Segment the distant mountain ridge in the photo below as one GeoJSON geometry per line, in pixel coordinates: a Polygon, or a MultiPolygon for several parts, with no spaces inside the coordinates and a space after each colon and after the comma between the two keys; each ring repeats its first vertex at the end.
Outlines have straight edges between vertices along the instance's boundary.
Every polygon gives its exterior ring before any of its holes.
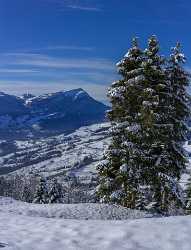
{"type": "Polygon", "coordinates": [[[18,136],[21,137],[46,136],[72,131],[82,126],[89,125],[102,122],[106,120],[105,115],[106,110],[109,109],[107,106],[91,97],[87,92],[80,88],[78,89],[74,89],[69,91],[46,94],[38,96],[34,96],[30,94],[26,94],[20,97],[15,96],[0,92],[0,137],[18,136]]]}

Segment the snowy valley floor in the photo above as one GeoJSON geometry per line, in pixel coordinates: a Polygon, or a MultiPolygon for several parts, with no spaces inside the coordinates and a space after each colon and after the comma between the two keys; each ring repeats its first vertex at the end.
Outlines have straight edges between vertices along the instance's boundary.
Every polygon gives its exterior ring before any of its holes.
{"type": "Polygon", "coordinates": [[[119,207],[113,206],[94,204],[90,204],[87,210],[91,211],[87,214],[86,208],[88,204],[71,205],[29,205],[25,203],[17,202],[10,199],[0,198],[0,248],[7,250],[85,250],[161,250],[191,250],[191,239],[190,235],[191,229],[191,216],[160,218],[144,218],[150,215],[134,211],[124,210],[119,207]],[[121,219],[126,218],[126,220],[99,220],[98,218],[103,218],[104,213],[108,213],[109,209],[112,209],[111,216],[115,215],[117,208],[121,219]],[[71,218],[77,213],[79,218],[83,218],[86,213],[86,220],[68,219],[63,218],[71,218]]]}

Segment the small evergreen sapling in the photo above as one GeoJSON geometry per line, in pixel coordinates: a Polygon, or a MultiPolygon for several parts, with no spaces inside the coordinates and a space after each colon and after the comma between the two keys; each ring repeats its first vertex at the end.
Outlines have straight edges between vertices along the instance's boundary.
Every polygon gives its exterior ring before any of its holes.
{"type": "Polygon", "coordinates": [[[48,203],[48,195],[47,186],[46,179],[45,179],[42,177],[39,178],[39,183],[38,183],[34,197],[33,203],[45,204],[48,203]]]}
{"type": "Polygon", "coordinates": [[[62,191],[61,186],[57,181],[57,179],[53,179],[51,185],[50,184],[50,189],[48,193],[48,203],[62,203],[62,191]]]}

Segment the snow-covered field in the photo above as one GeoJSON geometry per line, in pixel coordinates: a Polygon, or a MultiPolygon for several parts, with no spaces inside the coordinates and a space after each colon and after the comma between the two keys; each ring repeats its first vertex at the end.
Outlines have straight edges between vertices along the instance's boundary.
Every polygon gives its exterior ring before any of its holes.
{"type": "Polygon", "coordinates": [[[46,219],[38,217],[34,218],[20,215],[12,215],[4,213],[0,213],[0,236],[1,242],[5,244],[5,249],[14,250],[89,250],[140,250],[191,250],[191,239],[190,235],[191,225],[191,217],[179,217],[160,219],[147,219],[120,221],[88,221],[72,220],[50,219],[46,219]]]}
{"type": "MultiPolygon", "coordinates": [[[[76,205],[66,209],[64,205],[54,205],[55,208],[52,210],[52,205],[47,205],[46,211],[58,210],[53,219],[52,213],[47,219],[47,213],[43,213],[43,205],[28,205],[24,203],[18,202],[8,198],[0,198],[0,248],[8,250],[97,250],[184,250],[191,250],[191,239],[190,235],[191,227],[191,216],[156,218],[143,218],[148,215],[126,210],[126,220],[98,220],[96,216],[102,211],[102,214],[107,213],[109,209],[114,209],[106,204],[98,210],[98,205],[92,204],[86,209],[86,204],[80,206],[76,205]],[[91,220],[85,220],[73,219],[64,219],[58,214],[67,210],[72,214],[83,214],[83,210],[91,211],[91,220]],[[132,213],[141,219],[132,219],[132,213]],[[36,214],[32,213],[36,210],[36,214]],[[130,215],[128,219],[128,214],[130,215]]],[[[118,214],[125,214],[122,208],[118,207],[118,214]]]]}

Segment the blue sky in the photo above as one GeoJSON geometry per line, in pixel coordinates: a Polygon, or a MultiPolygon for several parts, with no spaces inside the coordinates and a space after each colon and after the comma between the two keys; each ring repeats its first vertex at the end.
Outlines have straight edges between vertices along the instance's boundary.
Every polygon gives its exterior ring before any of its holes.
{"type": "Polygon", "coordinates": [[[162,54],[169,54],[169,49],[178,41],[182,42],[184,52],[188,60],[186,67],[190,67],[191,54],[190,50],[191,42],[190,30],[191,4],[190,0],[162,0],[158,1],[144,0],[0,0],[0,90],[14,94],[20,94],[26,92],[30,92],[38,94],[82,87],[99,100],[105,101],[106,97],[106,89],[112,81],[117,78],[115,64],[124,55],[128,48],[132,37],[135,36],[139,37],[141,47],[144,48],[149,35],[156,34],[160,42],[162,54]]]}

